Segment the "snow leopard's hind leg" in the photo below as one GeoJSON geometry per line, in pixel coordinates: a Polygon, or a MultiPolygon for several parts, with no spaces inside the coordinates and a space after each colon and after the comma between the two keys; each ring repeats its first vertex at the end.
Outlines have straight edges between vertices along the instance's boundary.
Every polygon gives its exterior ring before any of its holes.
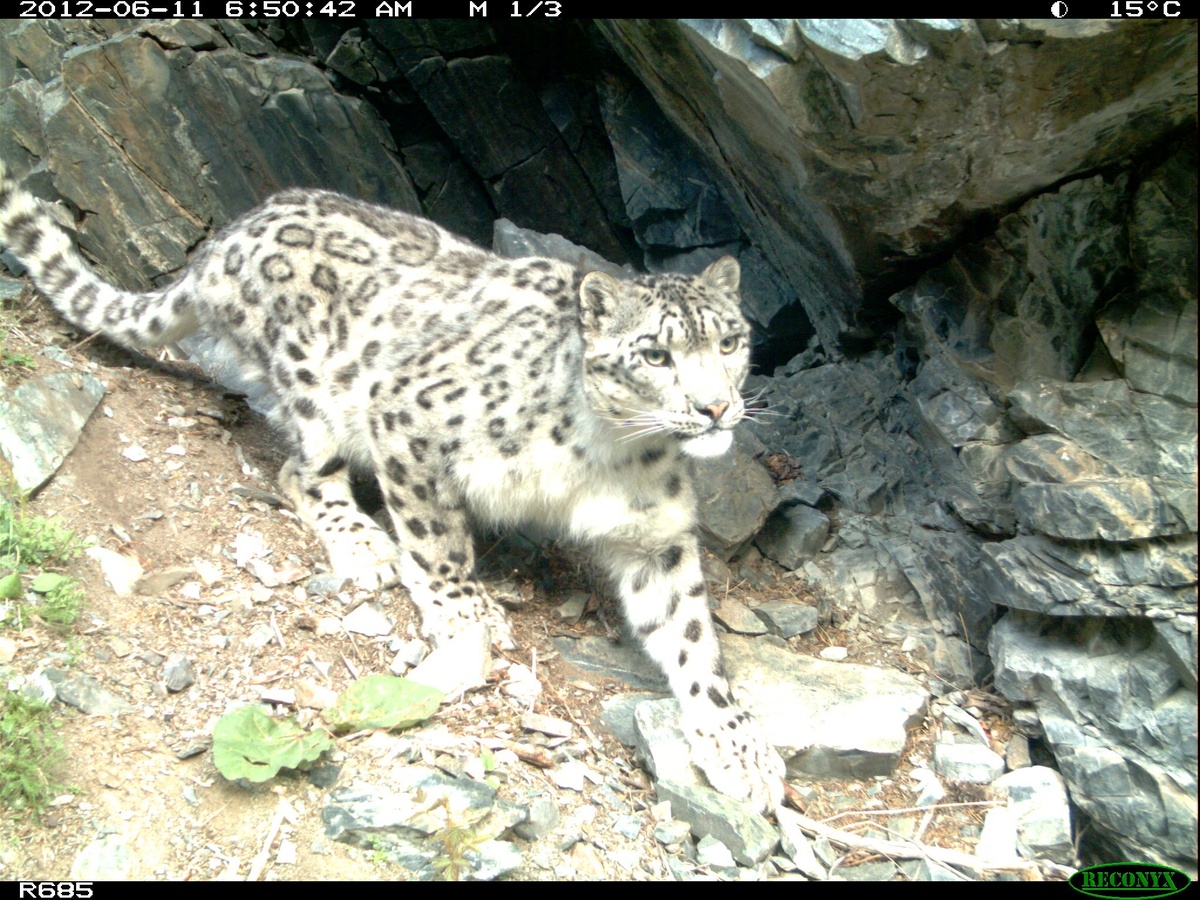
{"type": "Polygon", "coordinates": [[[294,428],[293,446],[302,448],[287,460],[279,475],[280,488],[301,519],[323,543],[335,575],[351,578],[358,587],[375,590],[393,586],[401,582],[400,550],[388,534],[358,507],[351,490],[350,465],[339,449],[329,428],[318,416],[301,420],[294,428]]]}
{"type": "Polygon", "coordinates": [[[451,441],[441,447],[417,434],[405,435],[382,424],[391,414],[385,410],[374,417],[371,428],[375,441],[376,473],[401,546],[401,579],[421,617],[421,632],[435,647],[477,623],[487,626],[491,643],[499,649],[514,649],[516,644],[507,615],[475,576],[472,533],[464,504],[445,475],[445,456],[453,454],[451,441]]]}

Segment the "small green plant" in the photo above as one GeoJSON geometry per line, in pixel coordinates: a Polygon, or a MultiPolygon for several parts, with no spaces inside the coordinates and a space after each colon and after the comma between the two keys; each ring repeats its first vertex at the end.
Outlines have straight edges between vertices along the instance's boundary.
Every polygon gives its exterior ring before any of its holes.
{"type": "Polygon", "coordinates": [[[443,852],[432,861],[432,865],[441,881],[460,881],[464,872],[472,868],[467,858],[468,853],[477,850],[478,846],[485,839],[468,824],[458,824],[454,820],[447,797],[442,797],[440,803],[447,812],[447,826],[438,832],[437,837],[442,842],[443,852]]]}
{"type": "Polygon", "coordinates": [[[31,567],[43,567],[63,562],[78,555],[82,545],[72,532],[51,519],[26,513],[21,506],[4,497],[0,497],[0,602],[9,601],[2,619],[19,630],[27,627],[31,611],[56,630],[67,631],[78,618],[83,597],[79,582],[67,576],[44,571],[31,579],[27,587],[42,598],[33,607],[25,602],[26,595],[22,575],[31,567]]]}
{"type": "Polygon", "coordinates": [[[0,348],[0,368],[22,368],[31,370],[35,368],[36,362],[32,356],[23,353],[10,351],[0,348]]]}
{"type": "Polygon", "coordinates": [[[73,532],[51,519],[27,513],[21,506],[0,495],[0,571],[23,571],[30,566],[44,566],[72,559],[80,553],[82,545],[73,532]]]}
{"type": "Polygon", "coordinates": [[[53,797],[61,788],[51,775],[64,758],[61,741],[55,730],[49,706],[25,698],[19,694],[0,688],[0,804],[15,810],[30,810],[39,818],[53,797]]]}
{"type": "Polygon", "coordinates": [[[62,632],[68,631],[78,619],[83,598],[83,592],[77,580],[69,577],[52,573],[44,573],[33,579],[31,590],[41,593],[42,601],[36,608],[37,615],[50,626],[62,632]]]}

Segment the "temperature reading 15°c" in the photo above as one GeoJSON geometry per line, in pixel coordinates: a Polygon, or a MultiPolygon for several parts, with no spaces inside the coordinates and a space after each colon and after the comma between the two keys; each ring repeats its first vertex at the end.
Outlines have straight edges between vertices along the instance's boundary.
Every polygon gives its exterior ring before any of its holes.
{"type": "Polygon", "coordinates": [[[556,0],[526,0],[526,11],[520,10],[521,0],[515,0],[512,4],[512,17],[531,17],[536,15],[551,18],[561,16],[561,3],[556,0]]]}
{"type": "Polygon", "coordinates": [[[1111,17],[1126,18],[1135,18],[1158,15],[1163,17],[1172,18],[1181,16],[1181,0],[1125,0],[1113,0],[1111,17]]]}

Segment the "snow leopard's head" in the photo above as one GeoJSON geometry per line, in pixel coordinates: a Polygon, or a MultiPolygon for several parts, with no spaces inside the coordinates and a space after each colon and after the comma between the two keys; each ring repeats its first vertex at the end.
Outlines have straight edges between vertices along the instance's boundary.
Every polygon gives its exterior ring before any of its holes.
{"type": "Polygon", "coordinates": [[[732,442],[732,428],[746,415],[740,388],[749,367],[750,329],[740,310],[739,286],[740,268],[735,258],[725,255],[695,277],[669,273],[622,282],[600,272],[587,273],[580,285],[580,314],[585,345],[584,370],[589,397],[597,413],[613,421],[631,442],[651,434],[668,433],[678,438],[685,453],[708,457],[725,452],[732,442]]]}

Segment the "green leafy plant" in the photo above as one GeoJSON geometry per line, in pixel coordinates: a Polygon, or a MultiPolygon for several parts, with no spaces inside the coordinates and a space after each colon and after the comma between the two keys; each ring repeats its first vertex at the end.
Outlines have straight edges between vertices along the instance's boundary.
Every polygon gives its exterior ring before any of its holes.
{"type": "Polygon", "coordinates": [[[214,763],[223,776],[231,780],[243,779],[260,784],[275,776],[282,767],[295,768],[314,761],[324,752],[333,747],[333,738],[321,728],[307,733],[294,719],[274,719],[257,705],[248,705],[236,709],[222,716],[214,726],[213,739],[214,763]]]}
{"type": "Polygon", "coordinates": [[[336,704],[325,711],[324,716],[336,732],[379,728],[389,730],[406,728],[425,720],[436,712],[444,695],[442,691],[405,679],[387,675],[370,675],[354,682],[340,695],[336,704]]]}
{"type": "MultiPolygon", "coordinates": [[[[307,732],[294,718],[274,719],[257,704],[238,708],[222,716],[214,726],[213,737],[214,762],[221,774],[232,780],[245,779],[255,783],[269,780],[282,768],[297,768],[312,762],[335,744],[332,734],[321,726],[307,732]]],[[[437,710],[443,696],[442,691],[392,676],[374,675],[356,681],[343,692],[335,706],[324,713],[334,732],[377,728],[388,730],[409,727],[426,719],[437,710]]]]}
{"type": "Polygon", "coordinates": [[[64,758],[61,741],[55,731],[48,705],[26,699],[18,693],[0,689],[0,804],[15,810],[29,809],[39,818],[60,788],[51,774],[64,758]]]}

